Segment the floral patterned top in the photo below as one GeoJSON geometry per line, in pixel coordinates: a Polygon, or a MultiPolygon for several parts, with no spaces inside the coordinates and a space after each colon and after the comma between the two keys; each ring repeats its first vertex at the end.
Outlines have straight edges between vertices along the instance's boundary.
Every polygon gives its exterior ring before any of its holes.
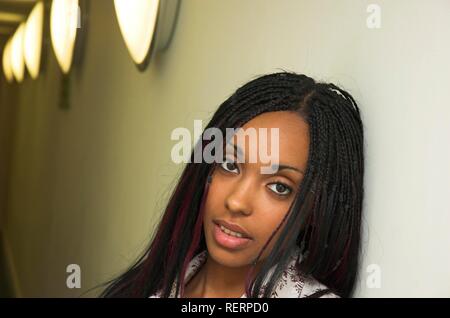
{"type": "MultiPolygon", "coordinates": [[[[339,298],[339,296],[335,294],[322,284],[312,277],[307,276],[300,274],[295,265],[299,258],[302,259],[298,247],[292,254],[285,271],[283,273],[270,297],[273,298],[303,298],[310,297],[333,298],[339,298]]],[[[189,282],[205,262],[207,258],[207,251],[205,250],[194,257],[189,264],[186,270],[185,279],[186,284],[189,282]]],[[[180,294],[176,295],[176,281],[173,285],[170,298],[179,298],[180,294]]],[[[156,293],[149,298],[160,298],[160,293],[156,293]]],[[[245,292],[240,298],[246,298],[245,292]]],[[[265,283],[268,281],[266,278],[265,283]]]]}

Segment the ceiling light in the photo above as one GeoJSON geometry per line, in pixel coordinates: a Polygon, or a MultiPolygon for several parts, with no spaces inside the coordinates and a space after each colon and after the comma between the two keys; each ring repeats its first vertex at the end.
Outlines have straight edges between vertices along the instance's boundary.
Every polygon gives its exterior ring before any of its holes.
{"type": "Polygon", "coordinates": [[[140,70],[144,70],[154,52],[166,47],[172,31],[178,8],[179,0],[114,0],[115,9],[120,29],[131,57],[140,70]]]}
{"type": "Polygon", "coordinates": [[[23,46],[23,36],[25,25],[25,23],[21,23],[13,36],[11,45],[11,58],[12,70],[15,78],[19,83],[23,81],[24,77],[24,71],[25,67],[24,63],[23,46]]]}
{"type": "Polygon", "coordinates": [[[42,47],[43,30],[44,10],[44,6],[43,2],[38,2],[33,9],[30,14],[28,18],[25,26],[24,41],[24,51],[25,63],[30,74],[33,79],[35,79],[38,77],[40,68],[42,47]]]}
{"type": "Polygon", "coordinates": [[[7,42],[4,48],[2,60],[2,62],[4,74],[7,80],[7,82],[12,83],[13,79],[14,81],[14,76],[12,71],[11,58],[11,44],[12,40],[10,37],[7,42]]]}
{"type": "Polygon", "coordinates": [[[58,62],[64,74],[69,73],[72,64],[76,39],[77,33],[77,29],[79,18],[79,5],[78,0],[53,0],[51,8],[50,19],[50,30],[53,47],[58,62]]]}

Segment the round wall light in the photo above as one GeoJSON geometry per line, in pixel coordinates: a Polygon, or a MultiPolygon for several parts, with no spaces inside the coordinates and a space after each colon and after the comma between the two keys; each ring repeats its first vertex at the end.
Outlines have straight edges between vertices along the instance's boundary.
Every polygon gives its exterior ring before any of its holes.
{"type": "Polygon", "coordinates": [[[12,39],[11,48],[11,60],[12,70],[15,78],[19,83],[23,81],[24,77],[24,72],[25,68],[23,50],[23,38],[25,23],[22,23],[18,28],[14,34],[12,39]]]}
{"type": "Polygon", "coordinates": [[[53,47],[57,60],[64,74],[69,73],[72,64],[77,34],[77,29],[80,17],[79,6],[79,0],[53,0],[51,8],[50,19],[50,30],[53,47]]]}
{"type": "Polygon", "coordinates": [[[38,77],[40,69],[42,48],[44,12],[44,6],[43,2],[38,2],[34,7],[30,14],[28,18],[25,26],[24,37],[24,52],[25,64],[32,78],[35,79],[38,77]]]}
{"type": "Polygon", "coordinates": [[[3,53],[2,60],[3,69],[5,77],[8,83],[12,83],[14,79],[14,76],[12,71],[11,58],[11,46],[12,38],[10,38],[6,43],[3,53]]]}
{"type": "Polygon", "coordinates": [[[119,26],[129,52],[133,60],[140,70],[144,70],[148,64],[153,54],[167,47],[171,37],[176,19],[179,4],[179,0],[114,0],[114,4],[119,26]]]}

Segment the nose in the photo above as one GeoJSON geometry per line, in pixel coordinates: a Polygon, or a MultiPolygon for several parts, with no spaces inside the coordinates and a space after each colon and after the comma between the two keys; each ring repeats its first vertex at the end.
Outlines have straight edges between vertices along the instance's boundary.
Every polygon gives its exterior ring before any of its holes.
{"type": "Polygon", "coordinates": [[[253,211],[254,191],[252,189],[252,185],[250,180],[243,179],[238,181],[230,192],[227,196],[225,200],[225,206],[229,211],[233,213],[237,213],[247,215],[252,215],[253,211]]]}

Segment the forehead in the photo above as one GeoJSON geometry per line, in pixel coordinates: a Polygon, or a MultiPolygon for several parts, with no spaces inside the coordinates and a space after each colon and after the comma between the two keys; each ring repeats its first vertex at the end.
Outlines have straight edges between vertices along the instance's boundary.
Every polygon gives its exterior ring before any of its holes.
{"type": "Polygon", "coordinates": [[[291,111],[279,111],[275,112],[268,112],[257,116],[245,124],[242,128],[245,133],[250,130],[254,130],[257,137],[257,142],[250,142],[249,138],[241,139],[234,136],[232,142],[238,145],[241,149],[245,149],[245,157],[251,151],[261,147],[261,142],[260,135],[265,133],[267,137],[267,153],[270,153],[272,142],[278,142],[279,147],[279,159],[280,163],[294,165],[300,168],[305,168],[307,163],[309,143],[309,126],[299,114],[291,111]],[[271,129],[278,128],[278,141],[271,138],[271,129]]]}

